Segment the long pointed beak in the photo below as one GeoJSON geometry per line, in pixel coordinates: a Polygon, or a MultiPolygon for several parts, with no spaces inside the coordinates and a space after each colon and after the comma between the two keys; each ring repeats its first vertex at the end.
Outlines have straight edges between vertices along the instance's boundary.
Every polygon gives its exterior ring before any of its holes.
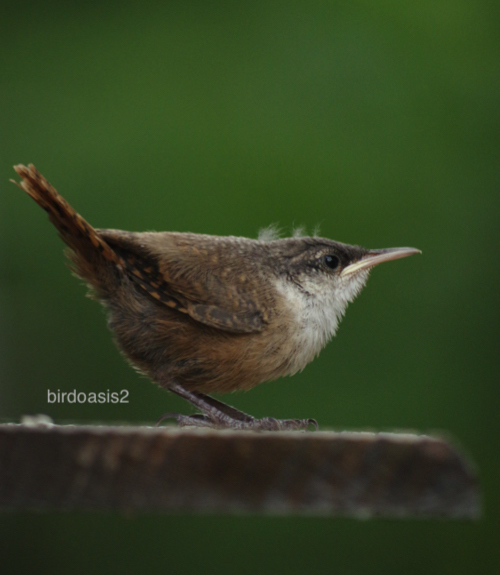
{"type": "Polygon", "coordinates": [[[406,247],[400,248],[393,248],[373,250],[369,250],[369,252],[359,260],[349,265],[343,269],[340,275],[342,276],[346,276],[364,269],[370,268],[380,263],[402,258],[422,252],[416,248],[406,247]]]}

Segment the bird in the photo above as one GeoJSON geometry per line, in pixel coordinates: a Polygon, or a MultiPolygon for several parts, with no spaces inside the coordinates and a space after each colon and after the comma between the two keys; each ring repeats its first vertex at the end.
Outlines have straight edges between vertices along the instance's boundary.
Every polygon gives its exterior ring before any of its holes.
{"type": "Polygon", "coordinates": [[[195,414],[166,413],[158,420],[175,419],[178,425],[238,430],[269,431],[305,430],[319,426],[314,418],[297,419],[255,418],[209,395],[250,389],[262,383],[299,372],[316,357],[334,335],[349,303],[353,301],[365,285],[371,269],[380,263],[422,253],[413,247],[369,249],[314,236],[276,238],[271,232],[258,239],[179,232],[136,232],[94,228],[67,202],[33,165],[13,166],[22,181],[15,183],[45,210],[66,246],[72,272],[89,286],[91,297],[102,303],[108,314],[108,325],[121,352],[134,367],[162,387],[183,398],[198,410],[195,414]]]}

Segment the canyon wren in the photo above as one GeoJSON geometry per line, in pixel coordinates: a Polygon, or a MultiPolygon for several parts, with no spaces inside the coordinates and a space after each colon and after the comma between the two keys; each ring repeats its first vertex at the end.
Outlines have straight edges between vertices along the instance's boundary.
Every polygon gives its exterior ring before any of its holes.
{"type": "Polygon", "coordinates": [[[250,389],[259,384],[300,371],[313,359],[334,335],[347,306],[363,288],[372,266],[421,252],[409,247],[371,250],[318,237],[265,238],[223,237],[190,233],[162,232],[137,233],[110,229],[94,229],[69,205],[32,164],[14,166],[22,181],[18,185],[42,207],[66,244],[72,271],[88,284],[92,296],[104,305],[109,315],[109,326],[121,351],[136,368],[161,386],[190,402],[200,413],[189,415],[167,413],[161,419],[173,418],[181,425],[252,430],[299,430],[317,424],[314,419],[256,419],[206,394],[250,389]]]}

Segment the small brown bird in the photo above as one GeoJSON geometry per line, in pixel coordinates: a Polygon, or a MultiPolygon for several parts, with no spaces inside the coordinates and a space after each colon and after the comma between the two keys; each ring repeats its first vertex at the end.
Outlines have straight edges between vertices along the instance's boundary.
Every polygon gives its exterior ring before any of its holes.
{"type": "Polygon", "coordinates": [[[23,180],[18,185],[42,207],[66,244],[74,273],[89,285],[92,295],[108,309],[110,328],[120,349],[133,365],[160,385],[184,398],[202,412],[194,415],[166,414],[162,418],[175,418],[180,425],[259,430],[307,429],[315,420],[254,418],[205,394],[249,389],[261,383],[300,371],[313,359],[332,337],[347,306],[365,285],[370,269],[379,263],[421,253],[415,248],[366,249],[316,237],[255,240],[241,237],[222,237],[189,233],[155,232],[136,233],[110,229],[94,229],[69,205],[31,164],[14,168],[23,180]]]}

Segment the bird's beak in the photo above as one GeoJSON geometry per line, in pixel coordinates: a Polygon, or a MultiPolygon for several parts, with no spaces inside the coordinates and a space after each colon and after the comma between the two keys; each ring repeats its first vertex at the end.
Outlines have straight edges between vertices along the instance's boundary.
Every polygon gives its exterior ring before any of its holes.
{"type": "Polygon", "coordinates": [[[359,271],[370,268],[380,263],[389,261],[410,256],[421,252],[420,250],[408,247],[403,247],[401,248],[394,248],[371,250],[359,260],[349,265],[343,269],[340,275],[342,276],[346,276],[359,271]]]}

